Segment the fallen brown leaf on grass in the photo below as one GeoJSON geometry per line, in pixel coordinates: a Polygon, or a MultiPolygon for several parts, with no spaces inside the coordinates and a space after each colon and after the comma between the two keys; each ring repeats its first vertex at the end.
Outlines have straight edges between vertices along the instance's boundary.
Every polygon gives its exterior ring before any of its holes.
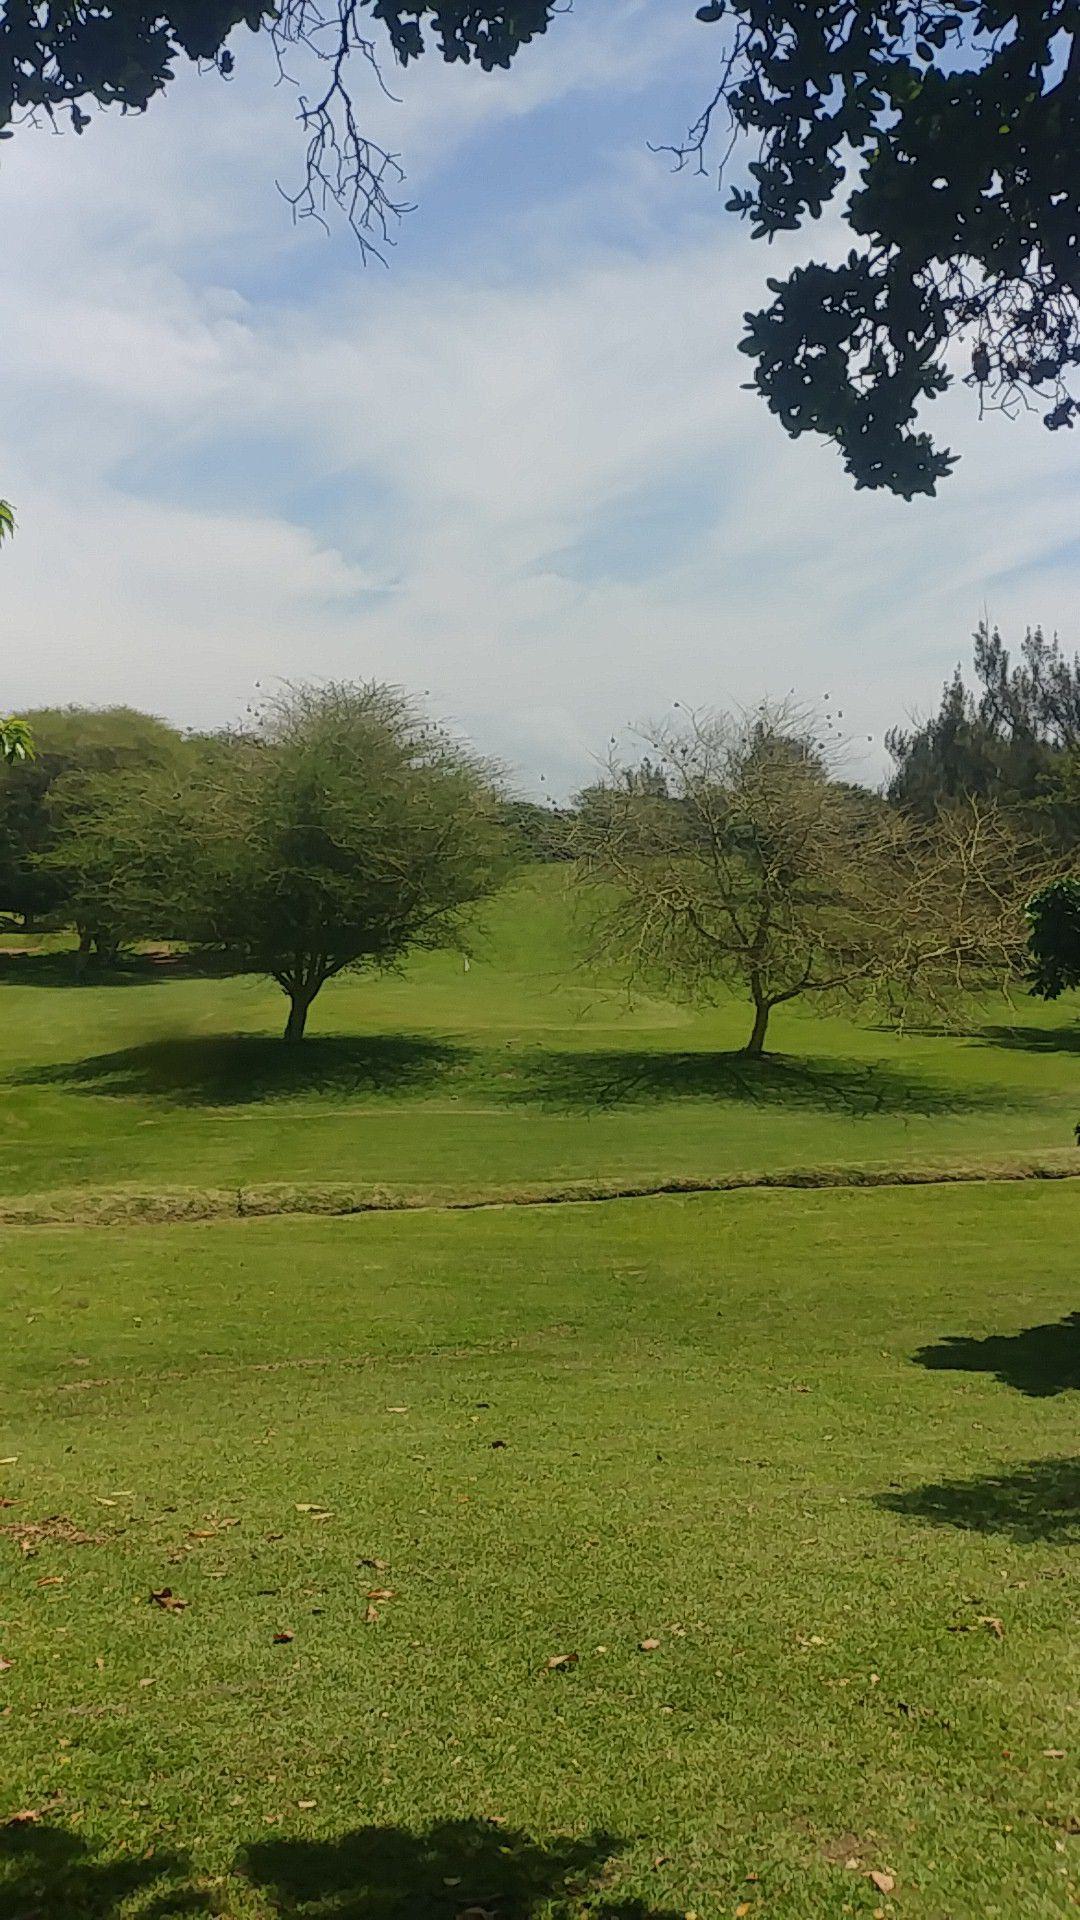
{"type": "Polygon", "coordinates": [[[373,1588],[367,1592],[366,1597],[369,1601],[378,1602],[384,1602],[393,1599],[396,1594],[396,1590],[385,1588],[373,1588]]]}
{"type": "Polygon", "coordinates": [[[286,1644],[292,1642],[295,1636],[293,1630],[278,1630],[273,1636],[273,1644],[286,1644]]]}
{"type": "Polygon", "coordinates": [[[298,1809],[306,1811],[315,1808],[317,1804],[316,1799],[302,1799],[297,1802],[298,1809]]]}
{"type": "Polygon", "coordinates": [[[171,1613],[178,1613],[186,1609],[189,1603],[175,1594],[171,1588],[166,1586],[160,1589],[151,1591],[149,1598],[150,1604],[171,1613]]]}
{"type": "Polygon", "coordinates": [[[317,1517],[330,1517],[332,1511],[319,1503],[295,1503],[295,1511],[317,1517]]]}
{"type": "Polygon", "coordinates": [[[24,1808],[12,1813],[5,1822],[9,1826],[16,1826],[29,1824],[38,1821],[42,1816],[43,1809],[24,1808]]]}
{"type": "Polygon", "coordinates": [[[388,1570],[389,1562],[375,1557],[361,1558],[357,1563],[359,1567],[381,1572],[388,1570]]]}
{"type": "Polygon", "coordinates": [[[41,1542],[48,1541],[70,1546],[107,1543],[109,1535],[84,1532],[63,1516],[52,1516],[40,1522],[9,1522],[0,1526],[0,1535],[11,1538],[27,1556],[35,1554],[41,1542]]]}
{"type": "Polygon", "coordinates": [[[983,1627],[997,1639],[1002,1640],[1005,1635],[1005,1629],[1002,1620],[995,1616],[977,1616],[974,1621],[952,1623],[947,1630],[953,1633],[975,1633],[979,1627],[983,1627]]]}
{"type": "Polygon", "coordinates": [[[745,1920],[745,1916],[750,1915],[752,1908],[752,1903],[749,1901],[742,1901],[736,1907],[734,1911],[734,1920],[745,1920]]]}
{"type": "Polygon", "coordinates": [[[10,1671],[14,1663],[4,1657],[0,1657],[0,1673],[10,1671]]]}
{"type": "Polygon", "coordinates": [[[660,1646],[660,1641],[655,1638],[645,1638],[639,1644],[639,1650],[645,1652],[651,1652],[657,1650],[660,1646]]]}
{"type": "Polygon", "coordinates": [[[38,1579],[35,1584],[38,1589],[43,1589],[61,1585],[64,1581],[64,1576],[54,1575],[52,1576],[44,1576],[38,1579]]]}
{"type": "Polygon", "coordinates": [[[867,1876],[871,1884],[882,1894],[888,1894],[892,1892],[895,1886],[895,1877],[886,1870],[871,1870],[867,1876]]]}
{"type": "Polygon", "coordinates": [[[1066,1750],[1055,1748],[1047,1748],[1043,1750],[1043,1756],[1054,1759],[1062,1759],[1067,1757],[1066,1750]]]}
{"type": "Polygon", "coordinates": [[[580,1656],[576,1651],[549,1656],[544,1665],[544,1671],[566,1670],[575,1666],[579,1663],[580,1656]]]}

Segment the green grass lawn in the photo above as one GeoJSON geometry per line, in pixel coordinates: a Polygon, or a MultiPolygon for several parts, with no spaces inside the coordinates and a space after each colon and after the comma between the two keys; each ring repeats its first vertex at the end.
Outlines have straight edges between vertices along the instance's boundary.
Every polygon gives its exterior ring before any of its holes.
{"type": "MultiPolygon", "coordinates": [[[[1077,1620],[1080,1183],[753,1193],[568,1206],[128,1227],[5,1228],[0,1365],[0,1920],[160,1920],[179,1915],[368,1920],[1050,1920],[1080,1905],[1080,1653],[1077,1620]]],[[[1063,1008],[990,1011],[970,1038],[896,1037],[794,1015],[776,1023],[777,1055],[752,1075],[735,1055],[746,1013],[625,1006],[614,985],[576,978],[557,874],[538,874],[499,906],[486,960],[429,959],[398,980],[339,983],[320,1002],[298,1058],[279,1049],[280,995],[254,982],[181,977],[76,990],[47,954],[0,960],[3,1192],[365,1179],[447,1194],[553,1180],[715,1174],[729,1168],[986,1159],[1066,1147],[1079,1106],[1078,1031],[1063,1008]]]]}
{"type": "Polygon", "coordinates": [[[362,1916],[699,1915],[795,1920],[879,1912],[930,1920],[1067,1914],[1076,1898],[1078,1705],[1075,1434],[1077,1196],[1066,1186],[723,1196],[547,1210],[16,1235],[9,1241],[3,1324],[3,1512],[4,1810],[35,1810],[38,1821],[0,1829],[1,1915],[181,1914],[362,1916]],[[148,1598],[167,1586],[188,1606],[174,1614],[148,1598]]]}
{"type": "Polygon", "coordinates": [[[731,1002],[701,1015],[655,1001],[630,1008],[618,986],[579,974],[560,867],[527,878],[493,909],[487,949],[466,973],[452,955],[425,957],[398,979],[347,978],[331,984],[316,1003],[308,1042],[289,1053],[277,1043],[286,1005],[275,986],[253,979],[164,978],[152,983],[77,988],[51,955],[0,956],[0,1193],[19,1194],[71,1187],[231,1186],[276,1180],[373,1182],[446,1191],[553,1180],[708,1176],[736,1169],[860,1161],[892,1162],[1068,1149],[1080,1107],[1080,1020],[1062,1004],[1048,1007],[1027,998],[987,1007],[969,1037],[891,1034],[784,1008],[774,1018],[772,1057],[755,1066],[738,1056],[749,1026],[747,1008],[731,1002]]]}

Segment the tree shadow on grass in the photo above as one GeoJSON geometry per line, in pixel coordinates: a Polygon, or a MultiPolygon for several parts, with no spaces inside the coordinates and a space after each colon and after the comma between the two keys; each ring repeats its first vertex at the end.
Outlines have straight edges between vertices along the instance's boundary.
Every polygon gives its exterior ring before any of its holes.
{"type": "Polygon", "coordinates": [[[663,1913],[637,1898],[620,1899],[611,1879],[623,1844],[604,1834],[542,1841],[481,1819],[463,1819],[414,1831],[392,1826],[360,1828],[329,1842],[282,1839],[259,1842],[246,1849],[241,1868],[274,1914],[310,1916],[310,1920],[451,1920],[479,1909],[493,1920],[569,1920],[586,1909],[597,1920],[682,1920],[681,1914],[663,1913]]]}
{"type": "Polygon", "coordinates": [[[18,1076],[18,1085],[46,1086],[102,1096],[155,1098],[179,1105],[225,1106],[325,1096],[353,1097],[427,1092],[448,1073],[468,1063],[468,1050],[431,1038],[405,1034],[359,1037],[315,1036],[294,1047],[276,1038],[229,1036],[168,1038],[75,1061],[35,1068],[18,1076]]]}
{"type": "Polygon", "coordinates": [[[212,1912],[208,1896],[191,1886],[186,1861],[176,1855],[155,1854],[150,1860],[127,1857],[105,1858],[96,1847],[59,1826],[27,1822],[0,1826],[0,1920],[114,1920],[137,1893],[149,1899],[138,1907],[143,1920],[163,1920],[212,1912]]]}
{"type": "Polygon", "coordinates": [[[1032,1462],[1008,1472],[922,1485],[906,1491],[893,1490],[874,1496],[877,1507],[910,1518],[971,1531],[1005,1534],[1020,1544],[1046,1543],[1059,1546],[1080,1544],[1080,1460],[1052,1459],[1032,1462]]]}
{"type": "Polygon", "coordinates": [[[22,986],[68,988],[115,988],[165,983],[181,979],[226,978],[238,971],[225,957],[159,949],[142,953],[124,953],[106,966],[94,960],[81,972],[74,948],[39,950],[0,949],[0,986],[22,986]]]}
{"type": "Polygon", "coordinates": [[[766,1106],[801,1107],[856,1116],[891,1114],[930,1115],[1005,1108],[1017,1103],[1006,1089],[960,1089],[905,1075],[878,1064],[771,1054],[756,1059],[741,1052],[609,1050],[570,1053],[537,1052],[518,1061],[514,1085],[505,1098],[557,1108],[602,1108],[692,1098],[766,1106]]]}
{"type": "Polygon", "coordinates": [[[1073,1312],[1057,1322],[1038,1324],[1011,1335],[951,1336],[921,1348],[913,1355],[914,1363],[932,1370],[992,1373],[998,1381],[1031,1397],[1052,1397],[1070,1390],[1080,1390],[1080,1312],[1073,1312]]]}
{"type": "MultiPolygon", "coordinates": [[[[453,1920],[480,1909],[488,1920],[573,1920],[587,1908],[594,1920],[682,1920],[681,1911],[657,1909],[643,1899],[619,1896],[617,1862],[626,1844],[605,1834],[539,1840],[484,1819],[463,1819],[414,1830],[390,1826],[360,1828],[329,1840],[290,1838],[260,1839],[241,1851],[233,1872],[257,1896],[259,1913],[322,1920],[453,1920]]],[[[142,1920],[167,1920],[222,1911],[218,1897],[195,1885],[189,1861],[177,1855],[111,1858],[62,1827],[36,1824],[0,1827],[0,1920],[117,1920],[137,1896],[142,1920]]]]}
{"type": "Polygon", "coordinates": [[[987,1025],[981,1029],[981,1037],[984,1044],[1005,1049],[1037,1053],[1080,1053],[1080,1020],[1071,1024],[1048,1027],[1036,1025],[987,1025]]]}

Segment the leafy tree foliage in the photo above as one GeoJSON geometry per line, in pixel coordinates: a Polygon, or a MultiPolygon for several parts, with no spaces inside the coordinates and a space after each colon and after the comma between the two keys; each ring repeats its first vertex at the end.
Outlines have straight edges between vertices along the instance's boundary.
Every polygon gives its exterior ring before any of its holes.
{"type": "Polygon", "coordinates": [[[762,1054],[773,1009],[800,997],[822,1006],[873,1004],[901,1019],[915,1006],[951,1019],[961,995],[1020,974],[1025,960],[1024,903],[1045,863],[991,807],[954,808],[931,823],[917,821],[867,792],[831,778],[814,727],[803,717],[780,708],[744,719],[701,717],[650,732],[649,746],[666,776],[668,797],[643,793],[614,775],[582,811],[577,841],[582,878],[597,890],[595,951],[628,966],[632,978],[702,1002],[732,989],[745,993],[754,1008],[747,1053],[762,1054]]]}
{"type": "MultiPolygon", "coordinates": [[[[835,206],[853,243],[839,262],[808,261],[769,285],[772,301],[748,317],[744,349],[754,361],[754,383],[790,434],[817,433],[835,443],[858,486],[889,488],[905,497],[933,492],[954,462],[917,424],[920,406],[947,390],[961,352],[982,407],[1038,406],[1051,430],[1072,426],[1080,405],[1069,384],[1080,362],[1080,34],[1073,0],[709,0],[696,13],[716,41],[720,81],[676,159],[705,167],[719,119],[752,156],[727,201],[760,238],[799,229],[835,206]]],[[[400,172],[391,156],[366,137],[354,100],[353,75],[371,72],[383,50],[408,63],[432,45],[445,60],[503,68],[564,9],[549,0],[220,0],[53,0],[8,0],[0,26],[0,131],[27,115],[65,116],[81,132],[94,105],[141,110],[168,84],[182,58],[233,71],[230,35],[240,26],[271,35],[284,69],[301,46],[321,61],[322,82],[297,98],[307,169],[293,206],[299,215],[319,217],[336,201],[365,245],[387,233],[400,172]]]]}
{"type": "Polygon", "coordinates": [[[994,799],[1004,805],[1041,808],[1049,827],[1060,835],[1069,833],[1061,805],[1067,801],[1068,768],[1080,751],[1080,655],[1070,657],[1038,628],[1027,632],[1017,660],[1012,657],[998,630],[983,622],[974,635],[975,688],[968,687],[959,668],[944,688],[938,712],[912,729],[894,729],[885,737],[895,765],[888,792],[893,800],[927,815],[962,798],[994,799]]]}
{"type": "Polygon", "coordinates": [[[1038,892],[1029,903],[1030,945],[1034,992],[1046,999],[1056,999],[1064,990],[1080,988],[1080,877],[1064,877],[1056,880],[1038,892]]]}
{"type": "Polygon", "coordinates": [[[963,341],[980,402],[1010,408],[1034,400],[1051,430],[1072,426],[1080,408],[1067,383],[1080,363],[1080,32],[1074,0],[857,0],[714,0],[697,17],[727,29],[722,82],[689,144],[700,155],[718,109],[726,108],[733,130],[756,144],[749,185],[736,187],[727,203],[765,237],[800,227],[838,199],[856,244],[838,264],[809,263],[770,283],[772,303],[749,317],[744,350],[755,360],[755,384],[792,435],[812,430],[834,440],[858,486],[887,487],[905,496],[933,491],[954,460],[913,425],[921,401],[938,397],[951,384],[950,348],[963,341]]]}
{"type": "Polygon", "coordinates": [[[567,810],[521,798],[513,798],[506,802],[501,811],[501,818],[510,844],[521,859],[546,862],[570,859],[571,855],[570,844],[573,822],[571,813],[567,810]]]}
{"type": "Polygon", "coordinates": [[[35,749],[32,729],[25,720],[14,717],[0,718],[0,764],[14,764],[35,758],[35,749]]]}
{"type": "Polygon", "coordinates": [[[469,910],[497,885],[505,869],[500,803],[487,768],[443,732],[427,723],[397,689],[371,684],[296,689],[265,714],[256,732],[210,741],[181,771],[143,770],[118,781],[86,782],[69,815],[59,861],[76,897],[127,936],[151,934],[182,939],[276,980],[290,1002],[285,1038],[302,1039],[310,1006],[326,981],[346,969],[392,966],[411,950],[463,944],[469,910]]]}
{"type": "MultiPolygon", "coordinates": [[[[0,716],[0,764],[20,762],[33,757],[33,735],[25,721],[17,718],[0,716]]],[[[0,545],[13,534],[15,527],[14,511],[8,502],[0,499],[0,545]]]]}
{"type": "MultiPolygon", "coordinates": [[[[124,706],[98,709],[70,706],[32,711],[22,723],[33,744],[33,752],[16,757],[19,763],[0,768],[0,910],[19,914],[26,922],[68,904],[62,879],[49,858],[56,845],[65,793],[89,774],[108,779],[139,765],[171,765],[182,751],[181,737],[166,722],[124,706]]],[[[110,945],[104,928],[82,921],[79,927],[85,957],[100,934],[99,951],[110,945]]]]}

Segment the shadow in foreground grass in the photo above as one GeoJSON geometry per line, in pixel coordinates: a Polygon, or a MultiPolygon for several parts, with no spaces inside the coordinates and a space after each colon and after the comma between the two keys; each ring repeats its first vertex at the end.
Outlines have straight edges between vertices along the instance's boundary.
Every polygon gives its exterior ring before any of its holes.
{"type": "Polygon", "coordinates": [[[587,1911],[598,1920],[682,1920],[681,1915],[665,1914],[637,1899],[623,1900],[604,1889],[623,1845],[608,1834],[541,1841],[485,1820],[444,1822],[416,1832],[396,1827],[366,1827],[328,1843],[281,1839],[254,1844],[245,1854],[245,1872],[273,1913],[310,1915],[331,1920],[453,1920],[464,1912],[480,1909],[495,1920],[527,1920],[541,1909],[554,1920],[587,1911]]]}
{"type": "MultiPolygon", "coordinates": [[[[303,1914],[311,1920],[453,1920],[472,1909],[494,1920],[528,1920],[542,1911],[548,1920],[569,1920],[587,1908],[594,1920],[682,1920],[682,1916],[634,1898],[620,1899],[611,1881],[623,1843],[604,1834],[539,1840],[483,1819],[465,1819],[414,1830],[392,1826],[360,1828],[328,1841],[285,1838],[258,1841],[241,1850],[234,1872],[259,1896],[261,1914],[303,1914]]],[[[158,1855],[149,1860],[109,1859],[60,1827],[32,1824],[0,1829],[0,1920],[117,1920],[135,1894],[145,1895],[138,1911],[149,1920],[222,1911],[194,1881],[183,1859],[158,1855]]]]}
{"type": "Polygon", "coordinates": [[[342,1096],[423,1093],[450,1070],[467,1062],[469,1051],[429,1037],[401,1035],[360,1037],[310,1037],[297,1047],[271,1037],[169,1038],[74,1061],[33,1069],[19,1076],[18,1084],[50,1087],[114,1097],[156,1097],[181,1105],[233,1105],[325,1094],[342,1096]]]}
{"type": "Polygon", "coordinates": [[[964,1530],[1004,1534],[1020,1544],[1046,1543],[1061,1546],[1080,1543],[1080,1460],[1052,1459],[1032,1462],[1010,1472],[928,1484],[904,1491],[891,1491],[874,1496],[876,1506],[905,1517],[964,1530]]]}
{"type": "Polygon", "coordinates": [[[701,1098],[754,1105],[812,1108],[858,1116],[891,1113],[929,1115],[1009,1107],[1016,1098],[1003,1088],[965,1089],[936,1084],[877,1064],[773,1054],[756,1059],[740,1052],[612,1050],[531,1054],[517,1064],[517,1084],[507,1097],[552,1107],[611,1107],[684,1098],[701,1098]]]}
{"type": "Polygon", "coordinates": [[[916,1364],[932,1370],[992,1373],[998,1381],[1031,1397],[1052,1397],[1069,1390],[1080,1390],[1080,1312],[1073,1312],[1057,1322],[1038,1324],[1011,1335],[992,1335],[984,1337],[952,1336],[921,1348],[912,1356],[916,1364]]]}
{"type": "Polygon", "coordinates": [[[144,1920],[179,1920],[179,1916],[210,1913],[209,1897],[192,1887],[186,1862],[179,1856],[158,1853],[150,1860],[106,1856],[104,1852],[62,1827],[28,1822],[0,1826],[0,1920],[110,1920],[131,1909],[128,1903],[139,1893],[149,1897],[138,1909],[144,1920]]]}

